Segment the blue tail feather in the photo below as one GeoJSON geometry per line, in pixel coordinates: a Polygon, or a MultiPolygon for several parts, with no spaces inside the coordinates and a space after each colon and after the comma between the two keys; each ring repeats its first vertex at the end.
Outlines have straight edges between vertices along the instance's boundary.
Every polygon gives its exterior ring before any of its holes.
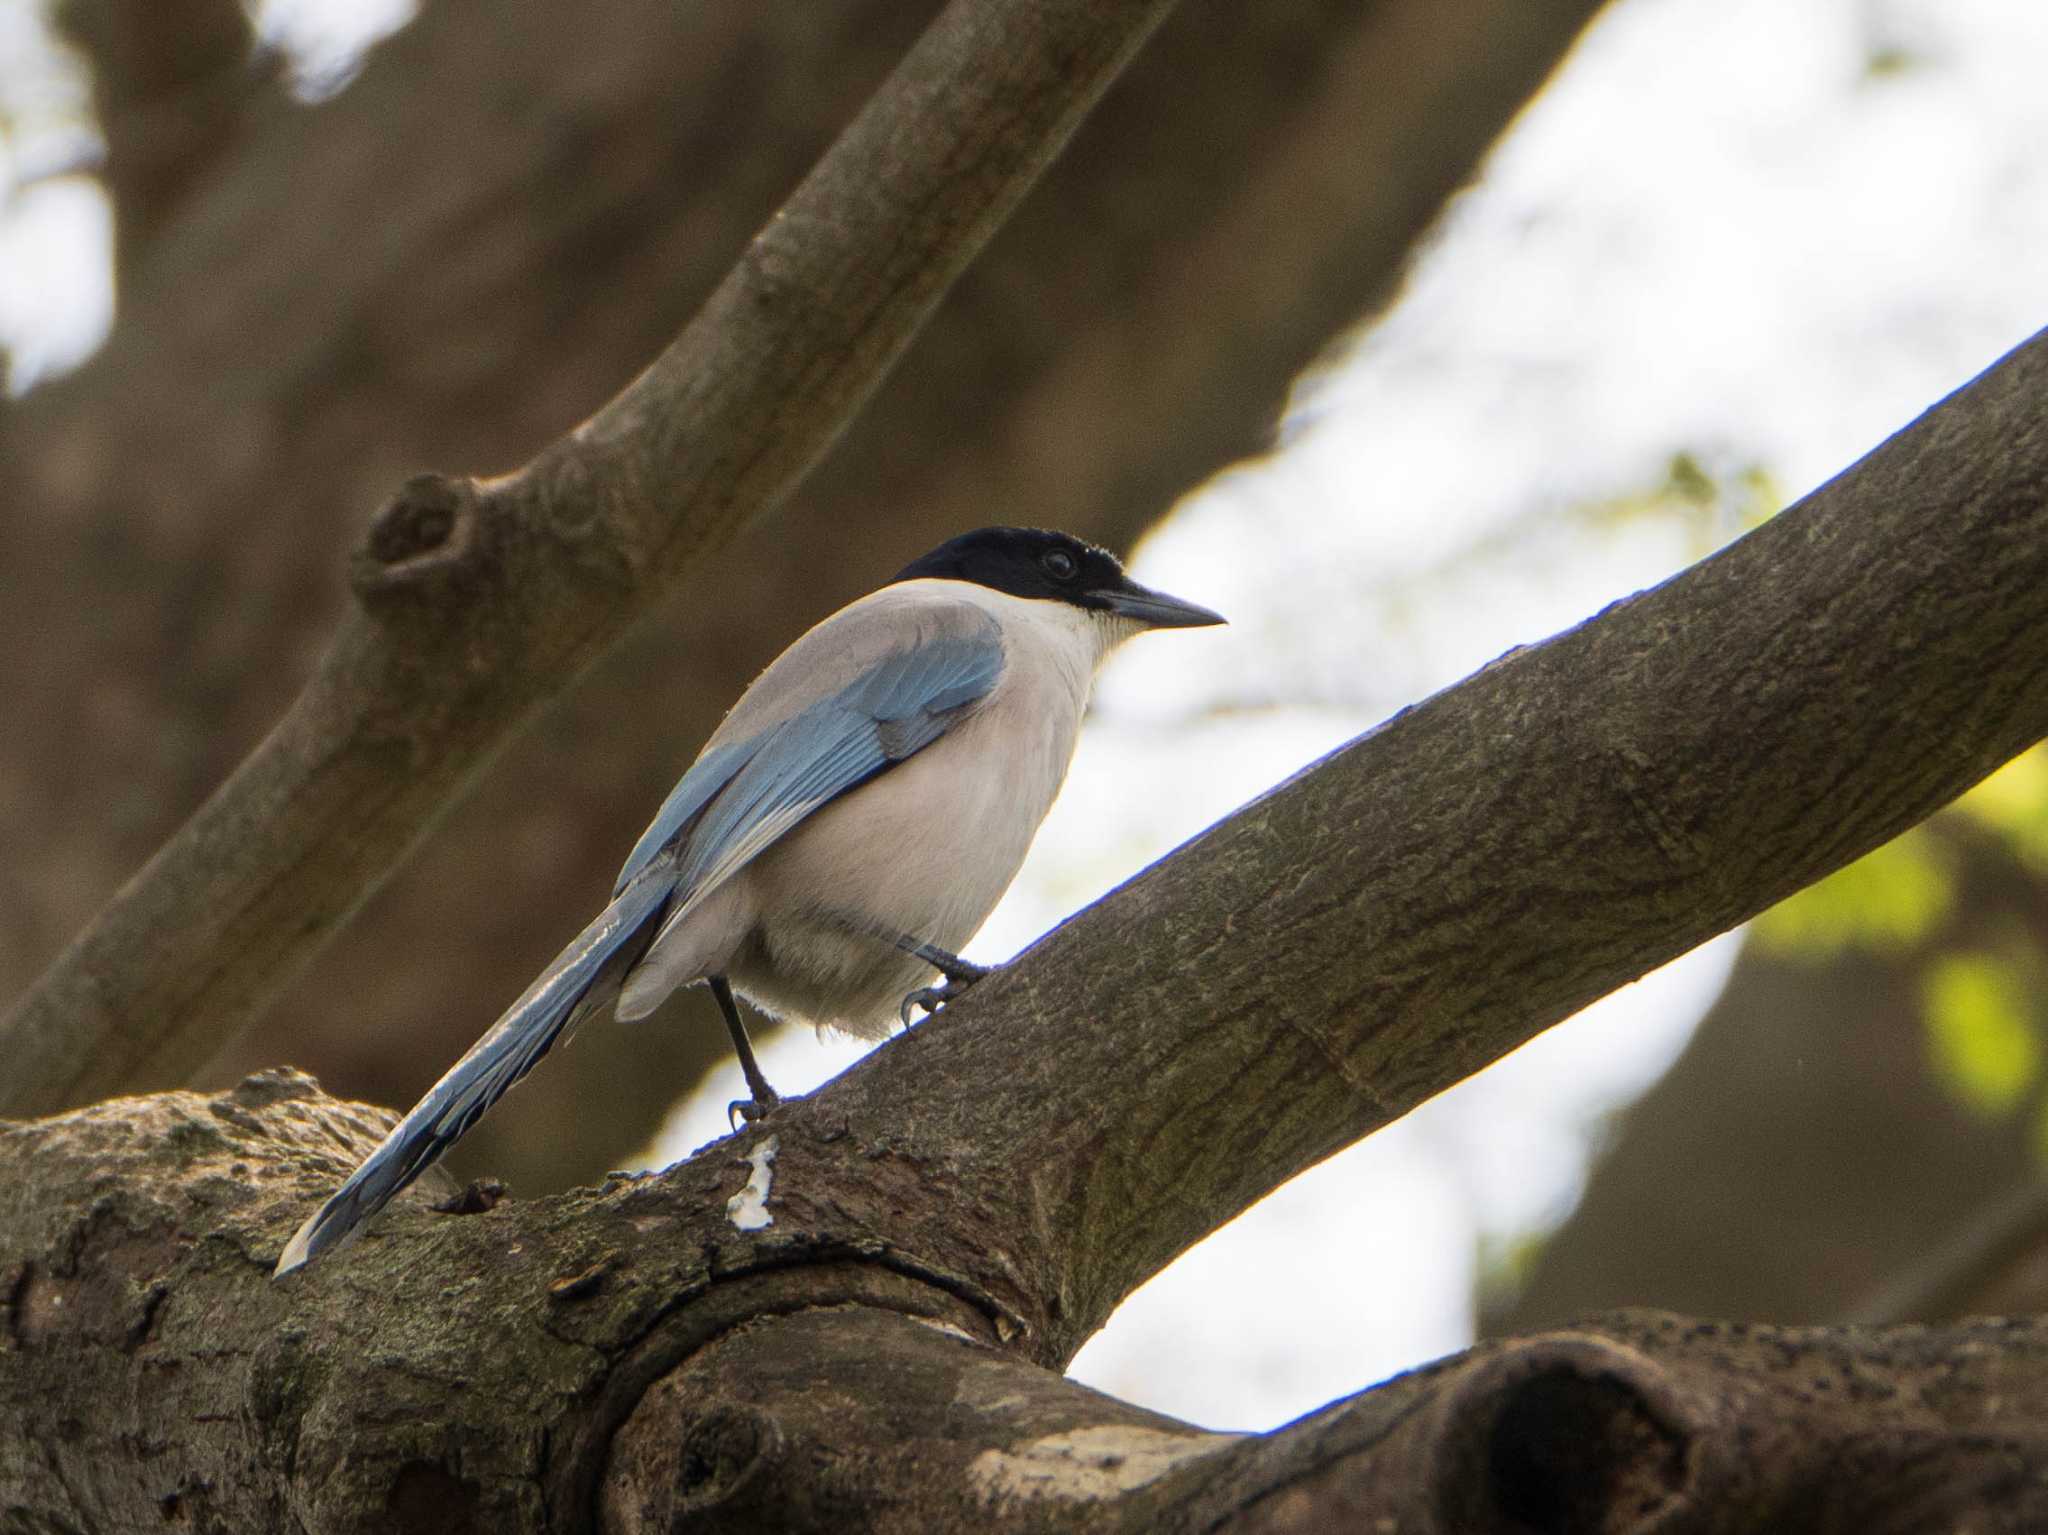
{"type": "Polygon", "coordinates": [[[303,1224],[281,1255],[275,1271],[280,1276],[346,1240],[359,1226],[423,1173],[578,1022],[614,997],[626,971],[640,958],[658,927],[673,886],[656,877],[634,882],[564,951],[481,1039],[454,1065],[312,1217],[303,1224]]]}

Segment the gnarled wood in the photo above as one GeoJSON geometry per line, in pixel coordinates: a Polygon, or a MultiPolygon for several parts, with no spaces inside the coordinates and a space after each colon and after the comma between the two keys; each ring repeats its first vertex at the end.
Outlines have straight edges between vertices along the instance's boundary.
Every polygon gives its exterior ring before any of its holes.
{"type": "MultiPolygon", "coordinates": [[[[1115,1401],[1029,1361],[987,1297],[925,1263],[914,1222],[860,1237],[863,1214],[810,1198],[800,1175],[769,1196],[777,1227],[738,1232],[716,1195],[745,1181],[741,1163],[722,1147],[669,1175],[473,1216],[425,1214],[416,1195],[400,1224],[282,1285],[266,1274],[305,1190],[374,1140],[384,1116],[323,1098],[305,1077],[270,1072],[226,1093],[119,1100],[0,1134],[0,1508],[12,1528],[304,1529],[313,1532],[730,1531],[1303,1532],[1387,1527],[1444,1535],[1601,1531],[1688,1535],[1798,1529],[2029,1531],[2048,1513],[2048,1325],[2035,1320],[1882,1330],[1742,1327],[1634,1312],[1479,1347],[1261,1436],[1211,1432],[1115,1401]]],[[[843,1135],[835,1175],[846,1195],[916,1170],[872,1171],[876,1149],[843,1135]]]]}

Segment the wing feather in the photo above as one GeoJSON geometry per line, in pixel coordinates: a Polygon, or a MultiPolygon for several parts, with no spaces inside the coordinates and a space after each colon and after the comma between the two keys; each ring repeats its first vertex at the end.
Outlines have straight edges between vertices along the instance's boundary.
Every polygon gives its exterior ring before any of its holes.
{"type": "Polygon", "coordinates": [[[836,691],[747,741],[731,744],[738,764],[713,791],[696,802],[695,819],[670,838],[677,886],[663,927],[683,921],[700,901],[817,809],[934,742],[991,692],[1004,666],[1000,635],[991,619],[964,633],[928,637],[909,648],[884,654],[836,691]]]}

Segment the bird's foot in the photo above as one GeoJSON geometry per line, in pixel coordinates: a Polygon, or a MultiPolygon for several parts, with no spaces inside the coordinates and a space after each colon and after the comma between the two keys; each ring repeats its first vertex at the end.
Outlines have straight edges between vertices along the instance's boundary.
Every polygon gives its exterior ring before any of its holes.
{"type": "Polygon", "coordinates": [[[964,967],[958,972],[947,974],[938,985],[920,988],[907,994],[899,1009],[899,1017],[906,1030],[913,1025],[913,1010],[922,1009],[927,1016],[935,1014],[949,1002],[963,993],[988,973],[987,967],[969,966],[962,962],[955,961],[964,967]]]}
{"type": "Polygon", "coordinates": [[[735,1100],[728,1104],[728,1120],[734,1133],[763,1119],[782,1103],[782,1098],[763,1082],[758,1083],[755,1096],[745,1099],[735,1100]]]}

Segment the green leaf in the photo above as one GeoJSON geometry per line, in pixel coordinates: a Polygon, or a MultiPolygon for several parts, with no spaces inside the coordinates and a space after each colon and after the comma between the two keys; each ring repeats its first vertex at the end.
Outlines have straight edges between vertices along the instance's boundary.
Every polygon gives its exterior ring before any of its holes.
{"type": "Polygon", "coordinates": [[[1922,980],[1922,1005],[1933,1071],[1946,1090],[1973,1112],[1992,1120],[2012,1113],[2039,1074],[2041,1050],[2028,1003],[2029,990],[2022,977],[2023,962],[1983,952],[1943,956],[1928,968],[1922,980]]]}

